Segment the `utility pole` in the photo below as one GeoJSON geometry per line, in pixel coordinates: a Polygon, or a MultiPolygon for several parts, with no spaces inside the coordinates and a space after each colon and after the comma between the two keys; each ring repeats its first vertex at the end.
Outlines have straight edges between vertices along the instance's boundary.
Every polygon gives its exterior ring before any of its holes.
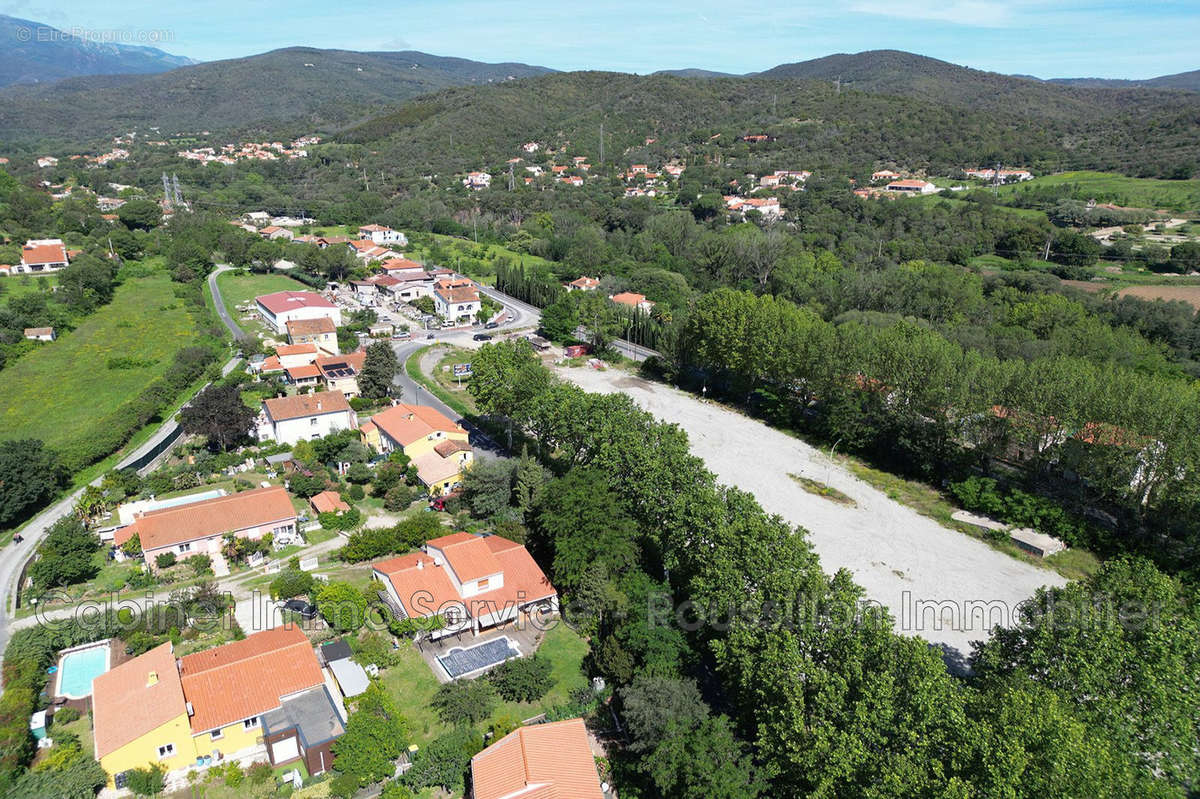
{"type": "Polygon", "coordinates": [[[363,171],[363,177],[364,181],[365,191],[369,192],[369,182],[368,178],[367,173],[364,166],[363,171]]]}
{"type": "Polygon", "coordinates": [[[600,159],[599,159],[601,166],[604,164],[604,127],[602,122],[600,125],[600,159]]]}

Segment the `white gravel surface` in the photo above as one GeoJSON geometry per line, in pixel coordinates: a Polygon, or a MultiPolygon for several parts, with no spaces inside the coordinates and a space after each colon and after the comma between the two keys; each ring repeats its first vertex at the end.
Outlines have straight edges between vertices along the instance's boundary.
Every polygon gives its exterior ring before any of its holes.
{"type": "Polygon", "coordinates": [[[599,371],[586,368],[559,368],[557,373],[589,391],[603,393],[624,392],[659,419],[678,424],[689,436],[693,453],[702,458],[720,481],[753,493],[765,509],[809,530],[809,540],[828,574],[845,567],[871,599],[890,609],[899,632],[919,636],[941,647],[952,666],[971,652],[971,642],[985,639],[993,625],[1010,622],[1017,606],[1042,585],[1063,585],[1066,581],[1058,573],[1028,561],[1016,559],[958,531],[951,530],[886,496],[811,446],[748,417],[680,391],[615,370],[599,371]],[[856,507],[847,507],[803,490],[788,474],[799,474],[835,487],[855,500],[856,507]]]}

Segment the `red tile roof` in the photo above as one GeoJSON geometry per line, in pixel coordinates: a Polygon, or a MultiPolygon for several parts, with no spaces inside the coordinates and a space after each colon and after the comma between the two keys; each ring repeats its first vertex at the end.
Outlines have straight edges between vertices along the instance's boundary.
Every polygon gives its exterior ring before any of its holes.
{"type": "Polygon", "coordinates": [[[97,758],[105,756],[187,712],[185,700],[171,643],[167,642],[96,677],[92,686],[93,733],[97,758]]]}
{"type": "Polygon", "coordinates": [[[22,247],[22,262],[28,265],[41,265],[65,263],[69,260],[63,241],[55,239],[47,239],[45,240],[30,240],[22,247]]]}
{"type": "Polygon", "coordinates": [[[327,391],[310,394],[301,394],[264,400],[263,405],[271,419],[277,422],[289,419],[303,418],[315,415],[349,411],[350,407],[345,395],[339,391],[327,391]]]}
{"type": "Polygon", "coordinates": [[[186,656],[180,660],[180,673],[184,694],[195,710],[190,722],[194,733],[208,731],[279,708],[281,698],[324,683],[322,672],[312,647],[302,630],[295,626],[287,625],[253,634],[242,640],[186,656]]]}
{"type": "Polygon", "coordinates": [[[332,320],[327,317],[320,317],[315,319],[300,319],[287,321],[286,325],[289,335],[295,336],[302,335],[312,335],[332,333],[336,333],[336,328],[332,320]]]}
{"type": "Polygon", "coordinates": [[[331,490],[327,490],[314,495],[309,501],[312,506],[318,513],[346,511],[351,509],[349,505],[341,499],[340,495],[336,492],[331,490]]]}
{"type": "Polygon", "coordinates": [[[519,728],[473,757],[471,763],[473,795],[477,799],[603,799],[603,793],[584,724],[580,718],[519,728]]]}
{"type": "Polygon", "coordinates": [[[286,371],[290,379],[295,380],[313,379],[321,377],[321,370],[314,364],[305,364],[293,367],[289,367],[286,371]]]}
{"type": "Polygon", "coordinates": [[[173,507],[147,512],[137,517],[133,523],[115,532],[114,543],[119,546],[137,533],[143,550],[157,549],[229,532],[234,532],[275,522],[294,521],[296,514],[287,491],[279,486],[269,486],[173,507]]]}
{"type": "MultiPolygon", "coordinates": [[[[275,348],[275,352],[278,357],[294,355],[309,354],[316,355],[317,351],[316,345],[311,343],[280,345],[275,348]]],[[[288,322],[289,330],[293,322],[288,322]]],[[[326,318],[322,318],[327,321],[331,321],[326,318]]],[[[314,320],[302,320],[305,321],[316,321],[314,320]]]]}
{"type": "Polygon", "coordinates": [[[636,307],[646,301],[646,297],[641,294],[630,292],[623,292],[612,296],[611,299],[614,302],[632,307],[636,307]]]}
{"type": "Polygon", "coordinates": [[[501,573],[503,568],[482,537],[460,532],[427,541],[426,547],[439,549],[445,556],[447,562],[462,583],[501,573]]]}
{"type": "Polygon", "coordinates": [[[277,314],[291,310],[309,307],[334,309],[336,305],[315,292],[297,291],[282,291],[256,297],[257,302],[273,314],[277,314]]]}

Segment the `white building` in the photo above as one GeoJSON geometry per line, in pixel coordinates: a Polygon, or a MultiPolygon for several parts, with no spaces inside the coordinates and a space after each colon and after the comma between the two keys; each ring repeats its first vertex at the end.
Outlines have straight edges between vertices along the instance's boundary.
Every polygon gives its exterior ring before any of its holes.
{"type": "Polygon", "coordinates": [[[933,184],[924,180],[914,179],[903,179],[890,182],[885,186],[885,190],[892,192],[907,194],[915,194],[924,195],[936,193],[939,189],[933,184]]]}
{"type": "Polygon", "coordinates": [[[341,308],[315,292],[295,291],[282,291],[256,297],[257,308],[264,321],[280,335],[286,334],[287,322],[295,320],[325,318],[331,319],[336,327],[341,325],[341,308]]]}
{"type": "Polygon", "coordinates": [[[55,272],[66,267],[70,261],[63,242],[59,239],[28,240],[22,248],[21,261],[13,267],[12,272],[16,274],[35,274],[55,272]]]}
{"type": "Polygon", "coordinates": [[[402,247],[407,246],[408,242],[407,237],[402,232],[394,230],[388,227],[375,224],[360,226],[358,233],[360,239],[369,239],[377,245],[381,246],[394,245],[402,247]]]}
{"type": "Polygon", "coordinates": [[[481,190],[490,187],[491,175],[485,172],[470,172],[462,180],[463,185],[473,190],[481,190]]]}
{"type": "Polygon", "coordinates": [[[340,430],[353,429],[358,426],[356,414],[350,406],[344,394],[339,391],[328,391],[311,394],[302,394],[264,400],[257,422],[257,435],[260,440],[273,440],[281,443],[294,444],[300,441],[320,438],[340,430]]]}
{"type": "Polygon", "coordinates": [[[473,323],[481,308],[481,302],[477,288],[470,280],[463,278],[438,280],[434,287],[433,296],[436,313],[445,321],[463,324],[473,323]]]}

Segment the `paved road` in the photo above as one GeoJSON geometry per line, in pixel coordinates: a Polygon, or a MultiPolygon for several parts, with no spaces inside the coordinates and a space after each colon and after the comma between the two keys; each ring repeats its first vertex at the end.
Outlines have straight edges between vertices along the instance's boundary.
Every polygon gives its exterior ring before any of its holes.
{"type": "Polygon", "coordinates": [[[217,279],[220,274],[234,268],[228,265],[218,265],[208,276],[207,280],[217,313],[236,341],[240,341],[249,338],[228,312],[218,288],[217,279]]]}

